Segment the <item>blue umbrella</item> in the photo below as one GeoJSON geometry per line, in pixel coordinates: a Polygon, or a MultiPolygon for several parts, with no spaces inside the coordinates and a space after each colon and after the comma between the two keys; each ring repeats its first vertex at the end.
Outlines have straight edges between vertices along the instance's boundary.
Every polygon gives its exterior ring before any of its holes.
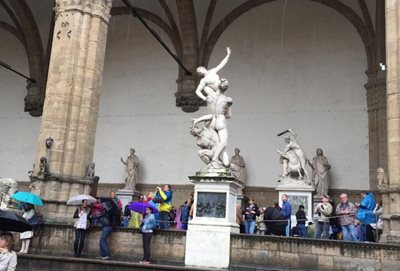
{"type": "Polygon", "coordinates": [[[11,198],[16,200],[19,201],[29,203],[34,205],[43,206],[43,203],[39,196],[35,194],[29,192],[25,192],[21,191],[12,195],[11,198]]]}
{"type": "Polygon", "coordinates": [[[135,202],[129,205],[128,206],[129,209],[135,212],[142,213],[140,214],[145,214],[146,209],[147,207],[151,209],[152,209],[153,214],[157,214],[158,212],[158,210],[152,205],[148,203],[144,202],[135,202]]]}

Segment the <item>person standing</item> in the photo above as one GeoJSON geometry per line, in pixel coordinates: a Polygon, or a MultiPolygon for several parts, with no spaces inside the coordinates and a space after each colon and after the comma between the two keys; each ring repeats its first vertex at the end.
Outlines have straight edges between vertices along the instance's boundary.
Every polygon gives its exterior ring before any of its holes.
{"type": "Polygon", "coordinates": [[[299,237],[307,238],[308,237],[307,230],[305,226],[305,223],[307,219],[304,210],[304,205],[299,205],[299,208],[297,212],[296,213],[296,220],[297,224],[296,226],[298,231],[299,237]]]}
{"type": "Polygon", "coordinates": [[[144,218],[140,221],[144,224],[143,225],[141,229],[142,234],[143,250],[144,255],[142,260],[138,263],[145,264],[150,264],[150,244],[153,233],[153,230],[156,226],[155,222],[155,218],[152,212],[152,208],[150,207],[146,207],[145,214],[144,218]]]}
{"type": "Polygon", "coordinates": [[[2,233],[0,236],[0,271],[13,271],[16,269],[17,261],[17,256],[15,252],[13,250],[13,235],[10,233],[2,233]]]}
{"type": "MultiPolygon", "coordinates": [[[[160,202],[158,209],[159,209],[159,217],[158,215],[159,221],[160,229],[169,229],[170,227],[170,213],[172,206],[171,201],[172,203],[172,198],[173,192],[171,189],[171,185],[167,184],[165,185],[164,185],[162,190],[160,187],[155,188],[157,189],[156,193],[155,198],[157,198],[160,202]]],[[[155,202],[154,198],[153,201],[155,202]]]]}
{"type": "Polygon", "coordinates": [[[284,219],[288,221],[286,228],[286,236],[290,236],[291,222],[291,217],[292,207],[289,201],[288,200],[288,195],[286,194],[282,194],[281,198],[282,202],[282,206],[281,213],[284,219]]]}
{"type": "Polygon", "coordinates": [[[88,206],[88,201],[86,200],[82,200],[82,205],[76,209],[75,213],[74,213],[73,217],[75,220],[75,225],[74,223],[75,231],[74,252],[74,257],[81,257],[81,253],[84,245],[86,233],[86,231],[88,227],[88,221],[89,217],[90,209],[88,206]]]}
{"type": "Polygon", "coordinates": [[[113,215],[108,211],[104,210],[103,214],[102,215],[99,220],[99,223],[102,227],[102,232],[99,244],[101,256],[97,257],[99,259],[105,260],[109,260],[111,259],[111,255],[107,242],[109,236],[112,232],[113,230],[113,226],[117,225],[118,223],[118,218],[114,215],[113,215]]]}
{"type": "Polygon", "coordinates": [[[343,240],[348,241],[357,241],[357,239],[355,235],[354,234],[354,222],[356,211],[355,205],[353,203],[349,202],[348,203],[348,199],[347,194],[343,193],[340,196],[341,203],[337,205],[336,212],[337,215],[340,216],[339,219],[342,229],[343,235],[343,240]]]}
{"type": "MultiPolygon", "coordinates": [[[[24,254],[28,253],[28,250],[30,245],[31,239],[33,236],[33,231],[26,231],[21,233],[20,232],[21,246],[21,250],[17,253],[20,254],[24,254]]],[[[29,221],[29,220],[33,220],[33,219],[36,214],[34,207],[35,206],[29,203],[26,203],[22,217],[29,221]]]]}
{"type": "Polygon", "coordinates": [[[252,198],[249,199],[249,203],[247,206],[245,210],[245,233],[248,234],[254,234],[256,222],[256,218],[259,214],[259,209],[257,205],[255,204],[255,200],[252,198]]]}
{"type": "Polygon", "coordinates": [[[371,224],[372,223],[376,223],[376,217],[373,213],[374,208],[376,207],[376,203],[374,199],[373,193],[361,192],[361,197],[362,199],[360,204],[356,203],[357,209],[357,213],[356,217],[360,222],[360,236],[359,241],[366,241],[366,231],[367,225],[371,224]]]}
{"type": "Polygon", "coordinates": [[[110,197],[121,210],[122,210],[123,206],[122,201],[117,197],[115,192],[113,191],[110,192],[110,197]]]}
{"type": "Polygon", "coordinates": [[[316,215],[317,220],[316,227],[315,238],[328,239],[329,239],[329,230],[330,224],[329,217],[331,216],[333,209],[332,205],[329,202],[329,197],[328,195],[324,195],[322,200],[323,202],[318,204],[314,211],[316,215]]]}

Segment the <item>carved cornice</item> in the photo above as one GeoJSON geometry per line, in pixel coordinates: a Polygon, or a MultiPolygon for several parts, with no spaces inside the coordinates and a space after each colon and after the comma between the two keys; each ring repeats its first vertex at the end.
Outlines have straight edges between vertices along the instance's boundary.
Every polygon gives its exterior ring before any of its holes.
{"type": "Polygon", "coordinates": [[[382,194],[399,193],[400,193],[400,187],[399,185],[393,186],[384,185],[380,185],[379,187],[378,185],[379,192],[382,194]]]}
{"type": "Polygon", "coordinates": [[[89,14],[102,20],[106,23],[108,23],[110,17],[111,17],[110,13],[112,5],[112,0],[56,0],[56,4],[54,9],[57,17],[60,13],[74,11],[80,12],[84,14],[89,14]]]}

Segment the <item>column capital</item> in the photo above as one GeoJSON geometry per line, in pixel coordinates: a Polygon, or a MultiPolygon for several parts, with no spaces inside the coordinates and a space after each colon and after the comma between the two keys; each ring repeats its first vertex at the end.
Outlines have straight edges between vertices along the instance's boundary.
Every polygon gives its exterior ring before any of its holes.
{"type": "Polygon", "coordinates": [[[110,17],[111,17],[110,13],[112,5],[112,0],[56,0],[56,4],[54,9],[57,17],[60,13],[71,11],[75,11],[94,16],[99,18],[105,22],[108,23],[110,17]]]}

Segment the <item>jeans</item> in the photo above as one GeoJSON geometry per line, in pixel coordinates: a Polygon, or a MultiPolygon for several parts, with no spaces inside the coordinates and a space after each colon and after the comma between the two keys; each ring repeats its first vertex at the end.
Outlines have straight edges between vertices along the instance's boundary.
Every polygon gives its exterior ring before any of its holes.
{"type": "Polygon", "coordinates": [[[307,238],[308,236],[307,230],[305,226],[305,224],[297,224],[298,233],[300,237],[307,238]]]}
{"type": "Polygon", "coordinates": [[[102,234],[100,240],[100,252],[102,257],[106,257],[105,256],[111,257],[111,255],[107,244],[107,240],[113,229],[111,226],[104,226],[102,229],[102,234]]]}
{"type": "Polygon", "coordinates": [[[354,233],[354,224],[350,224],[348,225],[344,225],[340,226],[342,227],[343,236],[343,240],[348,241],[357,241],[357,239],[354,233]]]}
{"type": "Polygon", "coordinates": [[[74,256],[76,257],[80,257],[84,244],[85,239],[86,231],[85,229],[76,229],[75,232],[74,250],[74,256]]]}
{"type": "Polygon", "coordinates": [[[153,233],[143,233],[142,235],[142,239],[144,255],[143,260],[146,261],[150,261],[150,244],[151,238],[153,233]]]}
{"type": "Polygon", "coordinates": [[[325,222],[319,221],[316,224],[315,234],[315,238],[328,239],[329,239],[329,229],[330,225],[329,222],[325,222]]]}
{"type": "Polygon", "coordinates": [[[170,221],[169,212],[162,211],[160,212],[159,213],[158,218],[160,221],[159,220],[160,229],[169,229],[170,227],[170,221]]]}
{"type": "Polygon", "coordinates": [[[247,220],[243,223],[245,223],[245,233],[248,234],[254,234],[255,226],[256,222],[254,221],[247,221],[247,220]]]}

